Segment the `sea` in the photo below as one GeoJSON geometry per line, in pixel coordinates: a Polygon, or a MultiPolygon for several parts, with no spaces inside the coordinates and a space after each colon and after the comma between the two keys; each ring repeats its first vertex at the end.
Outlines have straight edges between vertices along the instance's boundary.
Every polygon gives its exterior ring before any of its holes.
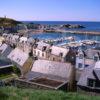
{"type": "MultiPolygon", "coordinates": [[[[67,37],[71,36],[75,37],[76,42],[77,41],[84,40],[88,40],[86,39],[91,40],[93,40],[100,41],[100,35],[94,35],[80,34],[65,33],[58,33],[52,32],[54,33],[41,33],[31,34],[30,32],[30,36],[34,38],[45,39],[55,39],[63,37],[67,37]]],[[[24,21],[27,23],[32,22],[33,23],[46,25],[50,24],[48,25],[54,25],[69,24],[79,24],[85,26],[85,28],[79,29],[67,29],[70,30],[77,30],[81,31],[79,30],[86,31],[95,31],[100,32],[100,22],[88,22],[74,21],[24,21]]]]}

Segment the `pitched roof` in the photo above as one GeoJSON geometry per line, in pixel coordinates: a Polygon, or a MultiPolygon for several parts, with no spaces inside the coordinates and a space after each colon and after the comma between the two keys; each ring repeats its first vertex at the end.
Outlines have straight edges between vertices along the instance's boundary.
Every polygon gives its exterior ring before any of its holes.
{"type": "Polygon", "coordinates": [[[4,43],[4,44],[1,45],[0,48],[1,53],[3,53],[6,49],[8,46],[8,45],[4,43]]]}
{"type": "Polygon", "coordinates": [[[21,37],[20,40],[20,42],[25,41],[27,41],[27,37],[21,37]]]}
{"type": "Polygon", "coordinates": [[[96,78],[93,72],[95,67],[93,67],[97,64],[93,64],[88,67],[86,68],[85,69],[81,75],[79,80],[77,84],[77,85],[86,86],[87,86],[87,80],[88,78],[95,79],[96,79],[96,78]]]}
{"type": "Polygon", "coordinates": [[[15,48],[8,56],[8,58],[12,60],[21,66],[23,66],[24,62],[25,63],[29,56],[28,53],[27,53],[22,50],[18,48],[15,48]]]}
{"type": "Polygon", "coordinates": [[[39,60],[35,61],[31,70],[31,71],[36,72],[47,74],[48,74],[61,77],[65,78],[69,78],[71,70],[72,67],[70,63],[63,63],[51,61],[45,60],[39,60]]]}
{"type": "Polygon", "coordinates": [[[87,57],[88,58],[92,58],[98,53],[100,53],[100,50],[89,49],[85,51],[85,53],[87,57]]]}
{"type": "Polygon", "coordinates": [[[84,63],[86,64],[84,65],[91,65],[95,63],[93,59],[90,59],[86,58],[84,63]]]}
{"type": "Polygon", "coordinates": [[[95,79],[94,75],[93,74],[93,66],[89,66],[91,67],[86,68],[81,75],[79,80],[77,84],[77,85],[86,86],[87,86],[87,79],[90,78],[95,79]]]}
{"type": "Polygon", "coordinates": [[[19,36],[17,35],[13,35],[12,38],[12,40],[15,40],[19,38],[19,36]]]}
{"type": "Polygon", "coordinates": [[[0,44],[3,40],[4,42],[4,37],[0,36],[0,44]]]}
{"type": "Polygon", "coordinates": [[[97,62],[96,63],[94,69],[100,69],[100,61],[99,61],[97,62]]]}
{"type": "Polygon", "coordinates": [[[5,59],[0,59],[0,70],[2,68],[11,67],[12,65],[11,61],[9,61],[5,59]]]}
{"type": "Polygon", "coordinates": [[[96,78],[100,80],[100,61],[96,62],[94,69],[94,73],[96,77],[96,78]]]}
{"type": "Polygon", "coordinates": [[[51,49],[51,54],[58,56],[60,55],[61,52],[63,55],[63,57],[65,57],[69,51],[69,49],[56,46],[52,46],[51,49]]]}
{"type": "Polygon", "coordinates": [[[9,46],[5,49],[1,55],[2,57],[7,58],[7,57],[13,49],[14,48],[12,48],[8,45],[9,46]]]}
{"type": "Polygon", "coordinates": [[[42,41],[40,41],[36,44],[38,44],[37,49],[42,50],[45,45],[47,48],[50,47],[50,44],[48,44],[42,41]]]}

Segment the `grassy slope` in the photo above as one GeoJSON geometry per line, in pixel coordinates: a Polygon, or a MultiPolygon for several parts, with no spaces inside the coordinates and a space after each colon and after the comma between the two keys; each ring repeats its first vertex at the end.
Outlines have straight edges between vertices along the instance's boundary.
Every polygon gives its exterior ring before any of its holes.
{"type": "Polygon", "coordinates": [[[12,87],[2,87],[4,88],[0,88],[0,100],[100,100],[100,97],[94,96],[89,96],[76,93],[65,93],[61,91],[57,91],[43,90],[38,90],[24,89],[20,89],[12,87]]]}
{"type": "Polygon", "coordinates": [[[8,18],[1,18],[0,16],[0,26],[7,27],[11,27],[16,26],[16,25],[21,23],[21,22],[8,18]]]}

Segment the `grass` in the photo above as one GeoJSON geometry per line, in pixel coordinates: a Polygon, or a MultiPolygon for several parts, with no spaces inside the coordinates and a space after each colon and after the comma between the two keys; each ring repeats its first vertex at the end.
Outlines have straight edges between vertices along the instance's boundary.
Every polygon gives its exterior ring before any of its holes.
{"type": "Polygon", "coordinates": [[[4,88],[0,88],[0,100],[100,100],[100,96],[91,96],[75,93],[67,93],[60,91],[45,90],[39,90],[25,89],[20,89],[13,87],[2,87],[4,88]]]}
{"type": "Polygon", "coordinates": [[[6,75],[2,75],[0,76],[0,80],[4,80],[12,78],[16,78],[15,77],[17,78],[17,75],[13,74],[8,74],[6,75]]]}

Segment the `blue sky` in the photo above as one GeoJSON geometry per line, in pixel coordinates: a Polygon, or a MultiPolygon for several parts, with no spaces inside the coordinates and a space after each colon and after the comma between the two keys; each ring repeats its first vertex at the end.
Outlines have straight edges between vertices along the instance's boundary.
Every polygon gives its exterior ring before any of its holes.
{"type": "Polygon", "coordinates": [[[47,20],[54,21],[100,21],[100,0],[0,0],[0,15],[2,18],[5,14],[8,17],[13,18],[19,20],[33,20],[38,21],[36,20],[43,21],[47,20]]]}

